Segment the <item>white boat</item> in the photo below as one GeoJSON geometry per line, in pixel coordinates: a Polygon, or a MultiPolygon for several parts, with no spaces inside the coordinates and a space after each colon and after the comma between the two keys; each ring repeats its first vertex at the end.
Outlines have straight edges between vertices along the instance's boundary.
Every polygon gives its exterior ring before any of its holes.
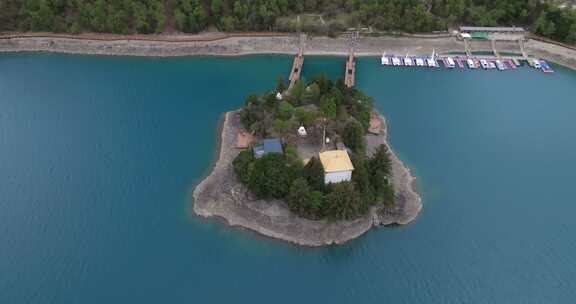
{"type": "Polygon", "coordinates": [[[381,64],[387,66],[391,64],[390,61],[390,59],[383,54],[381,58],[381,64]]]}
{"type": "Polygon", "coordinates": [[[416,63],[416,67],[417,66],[421,67],[425,65],[424,60],[421,58],[417,58],[415,59],[416,63]]]}
{"type": "Polygon", "coordinates": [[[539,69],[541,69],[541,65],[539,60],[537,59],[535,59],[533,60],[534,68],[539,69]]]}
{"type": "Polygon", "coordinates": [[[467,61],[466,61],[469,68],[472,69],[476,69],[477,67],[472,59],[467,59],[467,61]]]}
{"type": "Polygon", "coordinates": [[[506,68],[502,61],[498,60],[496,60],[496,67],[499,68],[497,69],[501,71],[506,69],[506,68]]]}
{"type": "Polygon", "coordinates": [[[495,63],[494,62],[490,62],[489,60],[488,64],[488,68],[491,69],[495,69],[496,67],[495,63]]]}
{"type": "Polygon", "coordinates": [[[483,69],[488,69],[489,67],[489,65],[487,61],[483,59],[479,61],[481,62],[480,63],[483,69]]]}
{"type": "Polygon", "coordinates": [[[414,65],[412,59],[409,57],[405,57],[404,60],[404,65],[407,66],[412,66],[414,65]]]}
{"type": "Polygon", "coordinates": [[[397,66],[403,65],[402,64],[400,58],[397,57],[393,57],[392,60],[392,65],[397,66]]]}
{"type": "Polygon", "coordinates": [[[439,67],[438,63],[435,58],[436,58],[435,49],[433,49],[433,51],[431,55],[426,60],[426,65],[429,67],[439,67]]]}
{"type": "Polygon", "coordinates": [[[447,64],[448,62],[448,67],[451,68],[455,67],[455,63],[453,59],[451,57],[447,57],[446,60],[447,64]]]}

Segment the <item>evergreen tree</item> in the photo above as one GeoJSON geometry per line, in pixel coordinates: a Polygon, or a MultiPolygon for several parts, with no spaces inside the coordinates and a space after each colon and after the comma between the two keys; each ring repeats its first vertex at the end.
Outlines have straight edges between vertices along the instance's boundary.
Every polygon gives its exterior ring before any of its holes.
{"type": "Polygon", "coordinates": [[[280,74],[277,79],[277,82],[276,91],[280,93],[283,93],[286,89],[285,79],[283,75],[281,74],[280,74]]]}
{"type": "Polygon", "coordinates": [[[331,186],[331,191],[325,197],[326,213],[329,218],[340,220],[349,220],[354,218],[367,209],[363,204],[352,182],[342,182],[331,186]]]}
{"type": "Polygon", "coordinates": [[[292,181],[297,175],[293,167],[287,165],[284,157],[282,154],[274,153],[269,153],[254,162],[254,167],[249,176],[248,186],[255,195],[260,198],[283,198],[288,194],[289,188],[287,185],[291,185],[292,181]]]}
{"type": "Polygon", "coordinates": [[[304,170],[304,176],[311,187],[314,190],[322,191],[324,188],[324,170],[322,165],[319,159],[315,157],[312,157],[309,162],[305,165],[304,170]]]}
{"type": "Polygon", "coordinates": [[[365,146],[364,129],[362,125],[352,118],[346,125],[344,130],[343,139],[344,144],[354,152],[362,152],[365,150],[365,146]]]}
{"type": "Polygon", "coordinates": [[[311,193],[311,189],[307,182],[305,178],[298,178],[291,184],[289,194],[287,198],[287,202],[290,209],[294,212],[301,215],[309,215],[310,211],[311,193]]]}
{"type": "Polygon", "coordinates": [[[322,112],[326,117],[331,119],[336,118],[337,112],[337,105],[333,96],[325,96],[321,98],[320,107],[320,108],[322,112]]]}
{"type": "Polygon", "coordinates": [[[369,205],[375,203],[375,200],[373,186],[370,179],[371,179],[370,172],[368,168],[369,163],[363,153],[353,153],[351,159],[354,167],[354,171],[352,173],[352,180],[354,183],[356,188],[361,195],[364,204],[369,205]]]}

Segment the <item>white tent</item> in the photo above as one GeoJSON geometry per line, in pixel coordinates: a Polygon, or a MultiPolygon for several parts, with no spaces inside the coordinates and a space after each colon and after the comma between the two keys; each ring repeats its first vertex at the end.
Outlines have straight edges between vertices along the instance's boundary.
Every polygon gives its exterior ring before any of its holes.
{"type": "Polygon", "coordinates": [[[298,130],[298,135],[302,137],[306,137],[307,136],[307,132],[305,128],[303,127],[305,126],[300,126],[298,130]]]}

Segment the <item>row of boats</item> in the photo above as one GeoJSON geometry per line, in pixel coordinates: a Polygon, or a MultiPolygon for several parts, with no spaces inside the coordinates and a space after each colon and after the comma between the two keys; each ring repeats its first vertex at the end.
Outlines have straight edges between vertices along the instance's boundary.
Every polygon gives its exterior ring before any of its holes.
{"type": "MultiPolygon", "coordinates": [[[[433,54],[428,57],[424,57],[406,56],[402,57],[396,56],[388,56],[384,53],[381,58],[381,64],[385,66],[426,67],[440,67],[440,63],[441,61],[445,68],[452,69],[458,67],[463,69],[466,67],[470,69],[476,69],[480,68],[488,70],[489,69],[497,69],[501,71],[512,69],[518,69],[516,68],[522,64],[518,59],[504,59],[474,58],[458,56],[453,57],[449,56],[437,56],[433,54]]],[[[553,71],[546,61],[537,59],[528,59],[528,64],[534,68],[539,69],[546,73],[552,73],[553,71]]]]}

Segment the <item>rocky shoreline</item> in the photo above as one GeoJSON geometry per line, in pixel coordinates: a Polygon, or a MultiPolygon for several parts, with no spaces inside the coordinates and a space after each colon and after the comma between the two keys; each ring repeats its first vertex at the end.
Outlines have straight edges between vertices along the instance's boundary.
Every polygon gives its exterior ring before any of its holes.
{"type": "MultiPolygon", "coordinates": [[[[392,210],[383,211],[382,207],[374,208],[365,216],[354,220],[333,222],[325,220],[310,220],[299,217],[290,212],[284,202],[277,200],[256,200],[242,183],[238,181],[233,170],[232,162],[240,150],[234,147],[236,135],[241,128],[238,111],[225,113],[221,127],[219,155],[211,173],[194,190],[193,194],[194,204],[193,209],[196,214],[203,217],[216,217],[224,219],[229,225],[245,228],[259,233],[266,236],[305,246],[322,246],[334,244],[342,244],[360,236],[377,225],[408,224],[414,220],[422,208],[421,199],[415,189],[415,179],[410,172],[391,150],[392,169],[393,177],[392,181],[397,195],[397,207],[392,210]]],[[[367,135],[368,152],[374,151],[377,146],[383,143],[388,145],[386,127],[383,122],[384,133],[380,135],[367,135]]]]}
{"type": "MultiPolygon", "coordinates": [[[[0,35],[0,52],[51,52],[75,54],[164,57],[202,55],[232,56],[256,54],[296,54],[298,38],[294,35],[262,33],[228,35],[207,33],[198,35],[166,35],[126,36],[98,34],[71,35],[22,33],[0,35]]],[[[453,37],[390,37],[364,37],[359,39],[355,52],[357,56],[379,56],[382,52],[399,54],[428,55],[435,51],[439,53],[464,52],[464,44],[453,37]]],[[[576,50],[543,41],[531,39],[525,43],[526,50],[530,54],[576,69],[576,50]]],[[[344,40],[325,37],[308,37],[305,41],[305,54],[310,55],[347,55],[348,49],[344,40]]],[[[519,49],[516,43],[499,41],[496,46],[500,52],[518,53],[519,49]]],[[[472,45],[473,51],[492,51],[491,43],[487,41],[473,41],[472,45]]]]}

